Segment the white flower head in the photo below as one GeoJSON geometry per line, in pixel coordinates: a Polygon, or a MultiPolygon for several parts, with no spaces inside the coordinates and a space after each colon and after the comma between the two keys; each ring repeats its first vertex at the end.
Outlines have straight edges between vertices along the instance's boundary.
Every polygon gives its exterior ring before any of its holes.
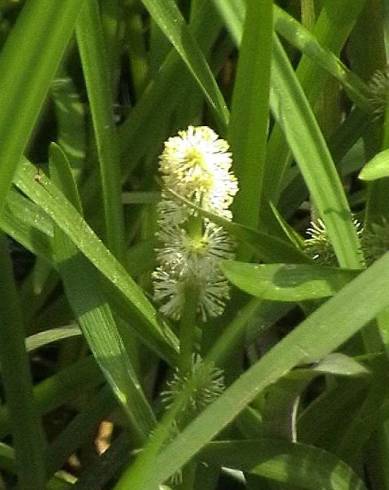
{"type": "Polygon", "coordinates": [[[165,185],[180,195],[209,211],[228,217],[232,216],[228,209],[238,189],[237,180],[231,171],[232,161],[228,143],[222,139],[211,129],[205,126],[195,127],[189,126],[187,130],[178,132],[178,136],[169,138],[165,144],[163,153],[160,158],[160,169],[165,185]]]}
{"type": "Polygon", "coordinates": [[[229,299],[229,286],[228,282],[218,267],[214,267],[215,263],[205,260],[199,262],[192,268],[187,267],[184,272],[181,273],[176,269],[168,267],[166,265],[158,267],[153,273],[154,285],[154,294],[155,300],[162,303],[160,310],[163,314],[175,320],[180,319],[186,300],[186,286],[189,281],[197,286],[198,290],[198,311],[204,323],[210,317],[216,317],[223,313],[226,301],[229,299]]]}
{"type": "MultiPolygon", "coordinates": [[[[229,297],[229,285],[219,266],[220,259],[233,259],[234,242],[223,228],[214,224],[164,190],[157,208],[159,216],[159,230],[157,235],[161,244],[157,250],[157,259],[159,266],[153,274],[154,298],[161,303],[160,312],[178,321],[188,299],[188,290],[194,287],[197,293],[197,310],[203,321],[221,314],[229,297]]],[[[219,138],[216,133],[206,126],[196,127],[191,126],[185,131],[180,131],[177,136],[167,139],[160,160],[160,169],[163,181],[167,188],[198,206],[226,218],[232,217],[229,207],[238,189],[237,181],[231,171],[232,160],[227,142],[219,138]]]]}
{"type": "MultiPolygon", "coordinates": [[[[336,255],[328,236],[328,232],[325,224],[320,217],[316,220],[311,222],[309,228],[307,228],[306,232],[309,237],[304,242],[305,251],[316,261],[322,265],[336,265],[337,263],[336,255]]],[[[352,221],[357,234],[360,238],[363,232],[363,225],[354,217],[352,221]]]]}
{"type": "Polygon", "coordinates": [[[224,229],[206,220],[203,232],[200,237],[192,237],[185,228],[175,227],[167,227],[160,230],[157,235],[164,246],[157,250],[157,259],[160,264],[169,264],[180,272],[184,272],[185,268],[196,268],[203,266],[207,263],[216,262],[222,259],[226,260],[233,259],[234,255],[233,251],[235,243],[225,231],[224,229]]]}

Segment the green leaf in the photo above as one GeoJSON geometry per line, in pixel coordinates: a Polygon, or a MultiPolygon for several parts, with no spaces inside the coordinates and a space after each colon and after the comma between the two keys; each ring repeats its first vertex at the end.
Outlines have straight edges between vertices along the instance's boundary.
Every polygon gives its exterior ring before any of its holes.
{"type": "Polygon", "coordinates": [[[34,404],[33,385],[28,356],[25,349],[24,326],[23,317],[15,282],[6,239],[1,232],[0,237],[0,344],[1,377],[4,388],[6,403],[2,407],[6,406],[8,411],[16,457],[17,472],[19,488],[31,488],[31,490],[40,490],[45,487],[46,477],[44,455],[44,449],[46,443],[41,419],[34,404]]]}
{"type": "Polygon", "coordinates": [[[51,242],[53,235],[53,228],[51,220],[41,209],[20,193],[12,189],[8,194],[5,206],[4,211],[0,217],[0,227],[3,231],[25,247],[25,248],[46,261],[51,262],[52,252],[52,247],[51,242]]]}
{"type": "Polygon", "coordinates": [[[81,335],[81,331],[79,327],[75,324],[63,327],[59,327],[37,333],[26,338],[26,348],[28,352],[36,350],[48,344],[72,337],[81,335]]]}
{"type": "Polygon", "coordinates": [[[351,357],[341,353],[332,353],[327,356],[318,363],[318,364],[311,368],[311,372],[323,373],[344,376],[360,376],[368,374],[369,370],[367,369],[361,364],[356,360],[351,357]]]}
{"type": "MultiPolygon", "coordinates": [[[[315,378],[324,374],[328,374],[336,376],[359,377],[369,375],[369,370],[352,358],[340,353],[334,353],[327,356],[317,364],[312,367],[306,367],[295,369],[290,372],[266,389],[255,402],[255,406],[259,411],[261,422],[256,428],[256,432],[263,436],[279,437],[288,440],[297,441],[296,423],[300,399],[302,393],[315,378]]],[[[247,428],[244,433],[248,437],[252,436],[252,432],[245,421],[245,417],[239,417],[240,424],[244,424],[247,428]]]]}
{"type": "Polygon", "coordinates": [[[88,400],[86,407],[75,416],[55,440],[51,444],[47,452],[47,456],[48,460],[47,464],[49,476],[54,472],[63,467],[70,456],[94,437],[96,432],[96,427],[104,417],[108,417],[117,406],[116,400],[113,396],[109,385],[104,385],[95,396],[88,400]]]}
{"type": "Polygon", "coordinates": [[[214,403],[206,408],[161,454],[156,460],[154,475],[150,475],[150,485],[164,481],[181,467],[230,422],[263,390],[297,365],[311,362],[324,357],[337,348],[371,320],[389,304],[386,285],[389,279],[389,253],[382,258],[348,284],[332,298],[321,306],[255,364],[238,378],[214,403]]]}
{"type": "Polygon", "coordinates": [[[131,324],[143,341],[163,357],[173,362],[177,347],[176,338],[167,325],[163,325],[152,305],[146,298],[139,286],[135,283],[125,270],[97,237],[81,216],[51,181],[44,175],[40,176],[39,181],[35,180],[36,172],[34,168],[28,161],[24,160],[15,180],[16,185],[34,202],[43,209],[72,241],[76,246],[96,267],[107,279],[111,287],[120,292],[124,296],[127,308],[126,316],[132,319],[131,324]]]}
{"type": "Polygon", "coordinates": [[[359,174],[359,179],[366,181],[372,181],[389,176],[389,148],[375,155],[363,168],[359,174]]]}
{"type": "Polygon", "coordinates": [[[73,80],[68,74],[62,65],[51,85],[51,95],[53,100],[57,127],[57,141],[68,157],[72,170],[77,181],[78,181],[82,173],[86,155],[86,108],[84,103],[82,102],[80,93],[73,80]]]}
{"type": "MultiPolygon", "coordinates": [[[[34,399],[37,412],[41,414],[45,414],[55,410],[64,404],[76,399],[104,382],[102,373],[92,356],[89,356],[83,359],[47,378],[45,380],[34,386],[34,399]]],[[[0,437],[3,438],[10,432],[10,415],[5,405],[0,407],[0,437]]]]}
{"type": "Polygon", "coordinates": [[[303,410],[299,415],[297,426],[298,427],[299,441],[328,449],[333,448],[337,445],[351,417],[353,417],[362,404],[366,396],[369,378],[361,378],[357,379],[353,378],[344,377],[338,379],[336,384],[329,385],[327,390],[318,397],[303,410]]]}
{"type": "MultiPolygon", "coordinates": [[[[143,155],[151,148],[160,149],[161,140],[160,127],[170,127],[172,113],[176,108],[180,100],[180,89],[193,80],[177,51],[173,47],[163,62],[159,62],[157,71],[126,120],[119,129],[122,160],[126,163],[123,167],[123,174],[127,177],[143,155]],[[158,113],[154,112],[157,105],[159,109],[158,113]]],[[[219,22],[211,4],[207,2],[202,2],[201,8],[190,20],[190,27],[192,34],[196,39],[203,52],[208,52],[220,32],[219,22]]],[[[158,29],[159,48],[165,47],[159,38],[167,39],[158,29]]],[[[152,27],[156,27],[153,22],[152,27]]]]}
{"type": "Polygon", "coordinates": [[[167,192],[189,207],[196,210],[200,215],[209,219],[213,222],[222,227],[227,231],[238,241],[243,243],[262,259],[267,262],[281,261],[302,263],[311,262],[310,258],[297,248],[281,239],[240,224],[232,222],[220,216],[198,207],[191,202],[170,189],[166,188],[167,192]]]}
{"type": "MultiPolygon", "coordinates": [[[[63,231],[56,226],[54,236],[54,245],[55,257],[64,284],[66,295],[82,331],[95,358],[118,399],[124,407],[134,429],[139,441],[143,441],[154,425],[154,416],[141,387],[110,307],[106,299],[101,286],[99,273],[95,268],[79,251],[63,231]]],[[[50,172],[53,179],[75,206],[81,212],[76,184],[73,180],[71,168],[65,154],[56,146],[52,146],[50,153],[50,172]]]]}
{"type": "Polygon", "coordinates": [[[0,105],[2,109],[0,117],[0,135],[2,143],[0,147],[0,215],[3,211],[4,203],[17,167],[28,142],[53,78],[69,41],[82,3],[78,0],[42,0],[38,2],[32,1],[26,2],[24,7],[10,33],[0,55],[0,105]]]}
{"type": "Polygon", "coordinates": [[[353,270],[345,270],[322,266],[298,264],[255,264],[233,261],[225,261],[220,265],[226,276],[234,285],[253,296],[266,300],[295,302],[318,299],[332,296],[359,273],[353,270]]]}
{"type": "Polygon", "coordinates": [[[165,0],[161,2],[158,0],[142,0],[142,2],[148,10],[155,21],[173,45],[182,58],[200,87],[203,91],[211,107],[215,112],[223,128],[226,128],[229,120],[229,112],[223,97],[203,54],[185,22],[184,18],[173,0],[165,0]]]}
{"type": "Polygon", "coordinates": [[[320,66],[341,83],[351,99],[361,108],[366,112],[371,112],[372,108],[369,98],[369,89],[366,83],[354,73],[333,53],[319,43],[315,35],[300,23],[292,16],[277,6],[274,7],[275,27],[276,31],[295,47],[305,55],[320,66]]]}
{"type": "Polygon", "coordinates": [[[281,229],[284,234],[293,245],[297,248],[302,250],[304,247],[304,240],[301,236],[298,231],[297,231],[289,224],[287,222],[282,216],[274,205],[269,201],[269,206],[273,214],[281,229]]]}
{"type": "MultiPolygon", "coordinates": [[[[76,480],[76,478],[62,470],[62,471],[57,474],[47,483],[46,490],[71,490],[76,480]]],[[[0,467],[10,473],[15,473],[15,456],[13,448],[3,443],[0,443],[0,467]]]]}
{"type": "MultiPolygon", "coordinates": [[[[365,0],[345,0],[341,2],[337,0],[326,0],[324,4],[317,22],[313,30],[313,34],[322,47],[332,51],[336,54],[340,52],[355,22],[363,7],[365,0]]],[[[264,178],[267,199],[277,205],[281,192],[287,166],[290,162],[290,152],[286,144],[284,137],[279,128],[275,127],[269,140],[267,162],[264,178]]],[[[245,16],[245,2],[241,0],[212,0],[238,48],[240,43],[243,29],[243,20],[245,16]]],[[[310,101],[316,101],[328,77],[322,70],[321,65],[304,56],[297,71],[300,82],[310,101]]],[[[288,24],[282,28],[293,30],[296,21],[289,19],[288,24]]],[[[277,28],[279,10],[275,6],[275,27],[277,28]]],[[[359,126],[368,119],[364,116],[359,122],[359,126]]],[[[267,209],[264,205],[262,212],[266,216],[267,209]]],[[[297,37],[300,43],[304,43],[304,38],[297,37]]]]}
{"type": "Polygon", "coordinates": [[[97,0],[86,0],[77,24],[76,34],[87,91],[91,113],[97,149],[102,188],[106,240],[108,247],[123,264],[125,256],[124,219],[121,201],[121,181],[120,160],[118,138],[113,116],[113,108],[114,104],[108,60],[109,55],[106,51],[105,39],[97,0]]]}
{"type": "Polygon", "coordinates": [[[334,455],[322,449],[302,444],[297,444],[275,439],[266,439],[239,441],[220,441],[209,444],[199,455],[200,460],[204,459],[207,463],[221,465],[246,471],[279,482],[297,486],[302,489],[311,490],[366,490],[365,485],[355,472],[341,460],[334,455]]]}
{"type": "Polygon", "coordinates": [[[358,238],[351,218],[351,214],[341,182],[323,136],[307,99],[292,67],[278,38],[274,43],[274,59],[272,77],[272,109],[275,116],[282,128],[309,190],[313,197],[319,213],[325,223],[329,237],[341,266],[349,268],[361,268],[362,262],[358,238]]]}
{"type": "Polygon", "coordinates": [[[264,196],[263,189],[263,173],[265,165],[269,112],[269,96],[273,27],[273,0],[264,0],[260,2],[254,0],[247,2],[247,13],[243,31],[243,36],[239,52],[239,58],[233,93],[230,124],[228,131],[228,136],[234,158],[234,170],[239,182],[240,190],[233,203],[234,215],[237,222],[256,229],[258,222],[259,211],[264,196]]]}
{"type": "Polygon", "coordinates": [[[236,45],[239,45],[242,35],[243,25],[245,16],[246,4],[244,0],[212,0],[221,17],[222,17],[225,23],[226,27],[230,34],[236,45]]]}

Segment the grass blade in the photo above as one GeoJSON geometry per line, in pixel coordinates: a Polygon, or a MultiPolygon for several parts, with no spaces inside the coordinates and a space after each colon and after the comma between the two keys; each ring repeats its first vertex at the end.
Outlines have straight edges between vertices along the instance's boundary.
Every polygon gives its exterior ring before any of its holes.
{"type": "Polygon", "coordinates": [[[27,144],[51,83],[63,54],[72,34],[74,26],[80,7],[80,0],[42,0],[38,2],[30,1],[26,3],[13,28],[0,55],[0,105],[2,109],[0,120],[0,132],[2,143],[0,150],[0,215],[3,211],[4,203],[17,167],[27,144]]]}
{"type": "Polygon", "coordinates": [[[19,193],[11,189],[8,194],[6,203],[3,214],[0,217],[0,228],[6,233],[28,250],[47,261],[51,263],[52,251],[51,241],[53,236],[53,230],[52,223],[48,216],[30,201],[19,193]]]}
{"type": "Polygon", "coordinates": [[[52,443],[48,451],[48,469],[49,475],[61,468],[72,454],[82,445],[88,443],[89,438],[93,436],[96,430],[96,427],[100,421],[116,408],[116,401],[109,387],[104,385],[83,411],[76,415],[70,423],[58,437],[52,443]]]}
{"type": "Polygon", "coordinates": [[[86,85],[93,123],[99,161],[102,186],[106,241],[110,250],[123,263],[125,256],[125,245],[123,213],[121,201],[121,179],[119,147],[117,133],[113,117],[113,98],[110,73],[108,62],[108,55],[104,41],[104,34],[99,11],[99,6],[97,0],[85,0],[84,6],[79,17],[76,30],[77,38],[86,85]]]}
{"type": "MultiPolygon", "coordinates": [[[[105,298],[100,286],[100,276],[94,267],[77,249],[62,230],[56,228],[54,238],[54,245],[55,255],[68,299],[83,333],[92,352],[119,401],[122,403],[140,441],[144,439],[154,425],[154,415],[144,395],[131,361],[119,332],[110,307],[105,298]]],[[[71,169],[65,156],[57,146],[52,146],[50,154],[50,169],[54,182],[61,186],[64,192],[81,212],[80,202],[77,198],[77,189],[72,177],[71,169]]]]}
{"type": "Polygon", "coordinates": [[[272,81],[271,103],[273,112],[284,132],[302,174],[328,231],[328,235],[341,266],[348,268],[361,268],[362,258],[359,251],[359,243],[355,228],[352,222],[350,211],[341,182],[320,129],[288,58],[285,53],[281,44],[277,38],[274,43],[274,51],[272,81]]]}
{"type": "Polygon", "coordinates": [[[117,260],[113,257],[76,210],[50,180],[42,174],[39,181],[35,180],[36,174],[34,167],[25,160],[16,177],[16,184],[29,198],[43,209],[72,241],[78,248],[96,267],[108,280],[109,285],[120,291],[133,315],[131,324],[145,342],[163,357],[171,361],[175,357],[176,341],[174,335],[167,326],[162,325],[151,303],[147,300],[139,286],[135,283],[117,260]]]}
{"type": "Polygon", "coordinates": [[[300,250],[291,244],[279,238],[246,226],[230,221],[220,216],[200,208],[170,189],[164,189],[174,196],[178,200],[185,204],[189,207],[196,210],[200,215],[209,219],[213,222],[222,227],[232,235],[236,240],[252,250],[257,255],[266,262],[305,262],[311,262],[311,259],[300,250]]]}
{"type": "MultiPolygon", "coordinates": [[[[83,395],[89,390],[93,390],[97,386],[105,382],[100,370],[92,356],[82,359],[82,360],[46,379],[34,387],[34,394],[35,406],[38,413],[44,415],[54,410],[68,402],[74,400],[83,395]]],[[[11,431],[11,422],[9,413],[5,406],[0,407],[0,437],[3,438],[11,431]]]]}
{"type": "Polygon", "coordinates": [[[389,176],[389,150],[387,149],[375,155],[363,168],[359,175],[360,180],[370,181],[375,180],[389,176]]]}
{"type": "Polygon", "coordinates": [[[86,108],[77,89],[72,79],[62,67],[51,85],[51,93],[54,105],[58,129],[57,141],[66,154],[71,166],[77,182],[81,175],[85,161],[87,140],[86,129],[86,108]]]}
{"type": "Polygon", "coordinates": [[[81,335],[81,332],[77,324],[54,328],[50,330],[40,332],[36,334],[30,336],[26,338],[26,350],[29,352],[33,351],[49,344],[55,342],[72,337],[81,335]]]}
{"type": "Polygon", "coordinates": [[[262,265],[233,261],[226,261],[220,265],[228,280],[244,291],[256,297],[266,300],[293,302],[325,298],[333,295],[358,274],[356,271],[311,265],[278,264],[262,265]]]}
{"type": "Polygon", "coordinates": [[[191,33],[183,18],[181,13],[173,0],[166,0],[163,2],[156,0],[141,0],[155,21],[173,45],[185,63],[202,90],[215,114],[223,129],[227,128],[229,117],[229,112],[223,97],[210,69],[197,43],[191,33]]]}
{"type": "Polygon", "coordinates": [[[294,485],[301,489],[312,490],[366,490],[365,485],[355,472],[341,460],[332,454],[321,449],[301,444],[295,444],[288,442],[269,438],[250,441],[222,441],[209,444],[200,454],[200,458],[211,464],[222,465],[256,474],[269,479],[290,485],[294,485]]]}
{"type": "Polygon", "coordinates": [[[44,456],[45,442],[42,425],[36,410],[32,389],[32,382],[28,359],[25,348],[24,328],[21,310],[18,300],[12,269],[4,236],[0,236],[0,340],[0,355],[2,370],[2,380],[5,390],[7,409],[10,415],[11,428],[16,457],[18,479],[19,487],[34,490],[41,490],[45,487],[46,475],[44,456]]]}
{"type": "MultiPolygon", "coordinates": [[[[148,85],[127,119],[119,129],[122,160],[126,162],[124,173],[126,177],[136,165],[140,159],[152,145],[150,141],[150,135],[154,135],[158,127],[170,124],[171,115],[179,101],[180,88],[188,84],[189,73],[185,68],[184,63],[175,49],[172,49],[161,64],[153,79],[148,85]],[[155,114],[155,106],[159,106],[159,115],[155,114]]],[[[197,41],[203,52],[208,52],[218,35],[220,28],[214,11],[209,2],[203,2],[200,9],[190,22],[190,30],[197,41]]],[[[152,144],[160,148],[160,138],[152,144]]]]}
{"type": "Polygon", "coordinates": [[[237,416],[243,408],[255,398],[260,392],[298,364],[311,362],[324,357],[343,343],[373,318],[389,304],[386,287],[389,276],[389,253],[347,285],[337,294],[320,307],[246,372],[239,377],[215,402],[204,410],[161,454],[157,459],[155,466],[156,472],[149,477],[150,488],[158,482],[163,482],[178,470],[223,428],[237,416]]]}
{"type": "Polygon", "coordinates": [[[269,111],[269,96],[273,27],[273,0],[267,0],[260,2],[254,0],[247,3],[247,12],[239,54],[239,59],[232,101],[231,118],[228,133],[234,159],[234,170],[239,182],[240,190],[234,201],[234,217],[237,222],[256,229],[258,223],[259,209],[262,205],[263,193],[263,173],[265,164],[269,111]]]}
{"type": "Polygon", "coordinates": [[[274,7],[275,27],[276,31],[288,41],[292,45],[298,49],[306,56],[315,62],[341,83],[353,102],[366,112],[371,112],[372,108],[369,98],[369,89],[366,83],[354,73],[331,51],[321,45],[313,34],[293,17],[277,6],[274,7]]]}

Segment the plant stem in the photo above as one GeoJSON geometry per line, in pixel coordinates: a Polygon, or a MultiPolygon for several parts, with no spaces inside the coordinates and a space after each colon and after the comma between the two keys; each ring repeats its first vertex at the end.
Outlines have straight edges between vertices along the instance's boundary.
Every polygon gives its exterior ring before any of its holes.
{"type": "Polygon", "coordinates": [[[187,284],[185,287],[185,304],[180,323],[180,349],[179,366],[180,370],[183,375],[190,372],[192,364],[192,357],[194,350],[194,345],[196,330],[196,318],[199,294],[197,288],[192,285],[187,284]]]}
{"type": "Polygon", "coordinates": [[[0,233],[0,355],[2,371],[2,379],[5,391],[8,412],[10,417],[13,440],[15,450],[19,488],[22,489],[41,490],[45,488],[46,478],[44,455],[45,440],[41,423],[34,402],[31,374],[25,344],[24,326],[13,275],[12,267],[5,236],[0,233]]]}

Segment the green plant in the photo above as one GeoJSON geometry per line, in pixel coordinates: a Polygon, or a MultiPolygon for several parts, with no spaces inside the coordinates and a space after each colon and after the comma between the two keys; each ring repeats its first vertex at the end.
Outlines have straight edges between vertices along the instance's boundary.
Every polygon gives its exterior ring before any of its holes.
{"type": "Polygon", "coordinates": [[[388,97],[386,39],[387,4],[380,0],[82,0],[2,0],[0,4],[0,358],[4,402],[0,407],[0,487],[25,489],[202,490],[248,489],[389,490],[388,368],[389,360],[388,150],[388,97]]]}

